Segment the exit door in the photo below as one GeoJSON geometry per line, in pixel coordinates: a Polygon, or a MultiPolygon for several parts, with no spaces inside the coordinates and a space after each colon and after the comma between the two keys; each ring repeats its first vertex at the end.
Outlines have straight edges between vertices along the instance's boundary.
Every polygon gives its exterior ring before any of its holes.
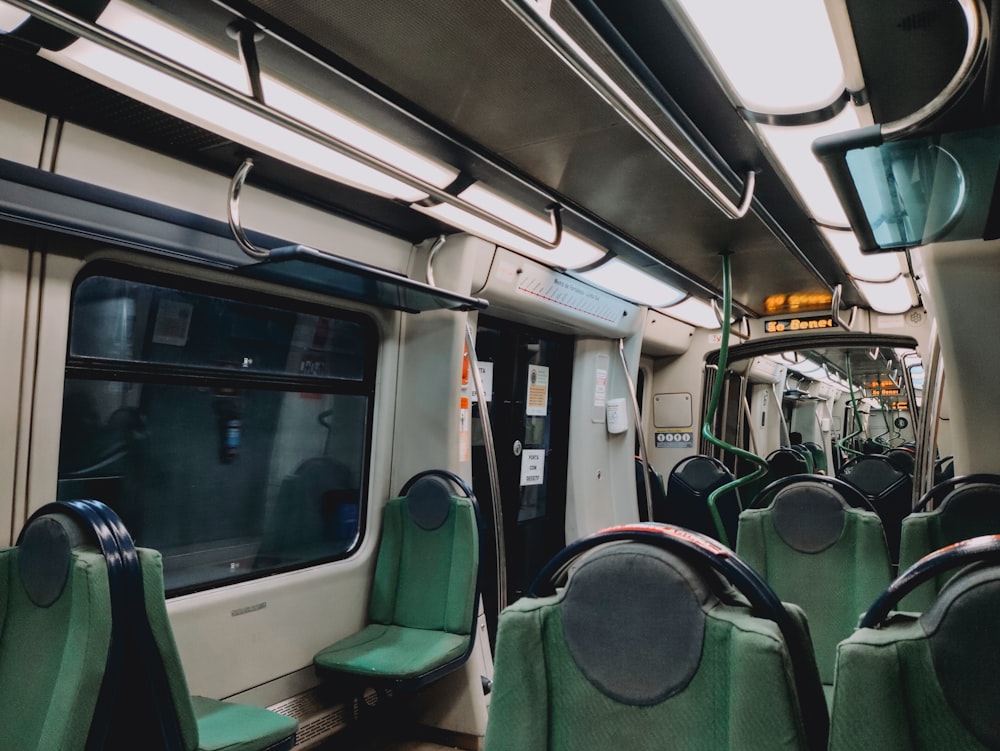
{"type": "MultiPolygon", "coordinates": [[[[484,378],[497,457],[505,549],[508,604],[519,598],[545,563],[565,545],[566,476],[573,338],[481,316],[476,339],[476,352],[484,378]]],[[[478,401],[473,407],[473,486],[488,526],[483,537],[483,594],[491,640],[495,640],[497,609],[497,554],[494,538],[495,520],[478,401]]]]}

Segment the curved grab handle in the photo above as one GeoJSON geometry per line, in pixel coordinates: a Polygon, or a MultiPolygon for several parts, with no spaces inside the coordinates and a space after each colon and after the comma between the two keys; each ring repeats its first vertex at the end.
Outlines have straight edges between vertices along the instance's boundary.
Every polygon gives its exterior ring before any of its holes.
{"type": "Polygon", "coordinates": [[[972,82],[978,69],[985,60],[989,39],[989,26],[983,21],[989,17],[982,0],[957,0],[965,17],[968,33],[966,48],[959,66],[951,80],[932,100],[919,109],[907,116],[878,126],[883,140],[900,140],[911,134],[921,126],[943,111],[949,104],[960,96],[972,82]]]}
{"type": "Polygon", "coordinates": [[[854,330],[854,326],[858,308],[857,306],[852,306],[850,317],[847,321],[842,317],[840,307],[842,295],[842,284],[837,284],[833,291],[831,305],[831,316],[837,323],[840,326],[849,332],[854,330]]]}
{"type": "Polygon", "coordinates": [[[247,156],[231,180],[228,192],[227,212],[228,222],[236,242],[242,250],[250,256],[257,259],[267,259],[270,255],[270,250],[259,248],[248,239],[241,223],[239,208],[240,195],[247,176],[254,165],[253,159],[247,156]]]}
{"type": "Polygon", "coordinates": [[[892,609],[906,594],[943,571],[980,561],[1000,562],[1000,535],[985,535],[958,542],[924,556],[897,578],[878,598],[861,619],[859,628],[878,628],[892,609]]]}

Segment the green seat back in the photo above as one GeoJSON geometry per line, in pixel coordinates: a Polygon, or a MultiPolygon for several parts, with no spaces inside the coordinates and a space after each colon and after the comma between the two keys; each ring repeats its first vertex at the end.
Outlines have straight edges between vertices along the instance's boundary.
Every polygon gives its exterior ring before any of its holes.
{"type": "Polygon", "coordinates": [[[152,634],[164,666],[172,707],[177,719],[184,751],[261,751],[274,748],[292,748],[298,721],[262,708],[220,701],[203,697],[191,697],[168,617],[164,597],[162,558],[156,550],[138,548],[142,573],[146,612],[152,634]]]}
{"type": "MultiPolygon", "coordinates": [[[[902,523],[899,570],[904,571],[925,555],[959,541],[982,535],[1000,533],[1000,486],[984,483],[970,483],[959,487],[946,496],[939,507],[932,511],[911,513],[902,523]]],[[[934,598],[951,576],[951,571],[937,576],[914,590],[902,600],[900,609],[922,612],[933,602],[934,598]]]]}
{"type": "Polygon", "coordinates": [[[919,617],[897,614],[879,629],[860,629],[839,646],[831,725],[830,751],[877,749],[884,751],[983,751],[1000,747],[1000,721],[997,710],[1000,705],[1000,632],[995,625],[1000,621],[1000,566],[967,568],[950,581],[930,609],[919,617]]]}
{"type": "Polygon", "coordinates": [[[74,536],[73,523],[61,516],[43,516],[31,523],[19,547],[0,550],[0,748],[13,750],[78,751],[84,750],[105,670],[111,638],[111,610],[107,568],[103,555],[74,536]]]}
{"type": "Polygon", "coordinates": [[[752,616],[742,598],[713,575],[702,576],[678,556],[643,544],[623,543],[592,550],[574,566],[566,587],[552,596],[520,599],[502,612],[498,628],[493,689],[484,751],[606,751],[610,749],[756,749],[806,749],[806,738],[787,649],[775,623],[752,616]]]}
{"type": "Polygon", "coordinates": [[[836,644],[853,632],[860,616],[891,581],[890,560],[879,516],[873,512],[850,507],[837,489],[821,483],[804,480],[781,489],[767,508],[745,510],[740,517],[736,554],[757,571],[782,600],[799,605],[806,614],[822,682],[829,687],[833,682],[836,644]]]}
{"type": "Polygon", "coordinates": [[[449,495],[436,518],[421,516],[411,496],[391,499],[385,506],[383,528],[369,610],[370,622],[467,635],[471,632],[479,560],[478,537],[472,502],[467,498],[449,495]]]}

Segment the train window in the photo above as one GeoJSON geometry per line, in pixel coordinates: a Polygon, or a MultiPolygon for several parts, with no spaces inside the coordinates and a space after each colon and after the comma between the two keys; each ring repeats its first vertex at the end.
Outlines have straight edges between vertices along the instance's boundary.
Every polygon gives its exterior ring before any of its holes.
{"type": "Polygon", "coordinates": [[[178,594],[349,556],[361,539],[371,436],[377,336],[371,322],[360,316],[323,308],[296,307],[281,301],[158,278],[148,279],[93,274],[78,282],[73,296],[59,458],[58,495],[61,499],[88,497],[104,501],[118,512],[139,544],[163,552],[167,594],[178,594]]]}

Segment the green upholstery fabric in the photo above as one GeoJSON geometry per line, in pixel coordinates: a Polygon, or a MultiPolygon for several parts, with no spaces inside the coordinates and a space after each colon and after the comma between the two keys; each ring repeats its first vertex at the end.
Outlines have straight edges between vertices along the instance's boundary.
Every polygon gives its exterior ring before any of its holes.
{"type": "Polygon", "coordinates": [[[315,657],[315,665],[323,670],[387,678],[406,678],[420,675],[464,654],[470,641],[479,561],[478,534],[474,509],[469,498],[451,496],[449,512],[439,528],[431,530],[422,529],[411,517],[405,498],[392,499],[386,504],[382,535],[369,607],[369,625],[363,630],[321,650],[315,657]]]}
{"type": "MultiPolygon", "coordinates": [[[[550,597],[520,599],[501,614],[497,639],[493,689],[484,751],[607,751],[611,749],[669,749],[673,751],[735,749],[754,751],[807,748],[787,651],[775,623],[750,616],[746,607],[713,599],[705,605],[704,639],[698,668],[683,689],[654,704],[641,705],[620,702],[592,683],[578,665],[565,641],[563,607],[564,592],[550,597]]],[[[637,643],[633,648],[641,653],[645,646],[637,643]]]]}
{"type": "Polygon", "coordinates": [[[799,605],[807,616],[821,678],[825,686],[833,683],[836,645],[853,632],[860,617],[891,581],[891,566],[882,527],[877,513],[847,507],[843,530],[838,540],[825,549],[815,553],[804,553],[787,545],[775,529],[772,507],[744,511],[741,515],[736,554],[758,572],[782,600],[799,605]]]}
{"type": "Polygon", "coordinates": [[[26,595],[18,574],[18,548],[0,551],[0,748],[13,750],[76,751],[84,749],[105,669],[111,634],[111,618],[107,571],[103,556],[94,550],[81,548],[73,551],[66,587],[56,601],[47,608],[36,607],[26,595]]]}
{"type": "MultiPolygon", "coordinates": [[[[938,508],[932,511],[911,513],[902,523],[899,570],[903,572],[925,555],[959,541],[982,535],[1000,533],[1000,488],[990,485],[976,483],[960,487],[949,494],[938,508]]],[[[955,571],[948,571],[917,587],[900,602],[900,610],[922,612],[927,609],[955,571]]]]}
{"type": "Polygon", "coordinates": [[[192,695],[191,701],[199,733],[198,751],[258,751],[271,747],[294,733],[298,724],[295,720],[254,706],[225,702],[192,695]]]}
{"type": "Polygon", "coordinates": [[[295,735],[298,721],[260,707],[241,705],[190,695],[174,637],[168,619],[164,597],[162,561],[160,553],[154,550],[138,548],[142,572],[147,617],[163,662],[179,725],[185,751],[262,751],[280,740],[295,735]]]}
{"type": "Polygon", "coordinates": [[[370,618],[372,622],[424,629],[440,630],[455,634],[470,634],[478,559],[478,541],[472,504],[467,498],[453,497],[451,511],[443,524],[436,530],[423,530],[409,516],[404,498],[389,500],[384,512],[384,525],[369,609],[370,618]]]}
{"type": "Polygon", "coordinates": [[[999,569],[995,567],[953,580],[932,609],[919,617],[898,613],[879,629],[860,629],[838,647],[835,689],[831,722],[830,751],[935,751],[981,751],[997,747],[998,712],[998,685],[995,679],[1000,648],[994,624],[1000,619],[999,569]],[[984,727],[994,735],[992,743],[979,739],[984,727]],[[981,593],[986,597],[968,606],[960,601],[971,595],[974,600],[981,593]],[[953,618],[964,619],[972,614],[972,623],[943,623],[953,618]],[[961,717],[967,712],[979,713],[973,722],[961,717]],[[982,584],[989,579],[993,589],[982,591],[982,584]]]}
{"type": "Polygon", "coordinates": [[[318,666],[353,674],[389,677],[411,677],[423,674],[435,667],[463,655],[468,643],[468,636],[451,634],[446,632],[402,627],[382,624],[371,624],[361,631],[326,648],[316,655],[315,662],[318,666]]]}

